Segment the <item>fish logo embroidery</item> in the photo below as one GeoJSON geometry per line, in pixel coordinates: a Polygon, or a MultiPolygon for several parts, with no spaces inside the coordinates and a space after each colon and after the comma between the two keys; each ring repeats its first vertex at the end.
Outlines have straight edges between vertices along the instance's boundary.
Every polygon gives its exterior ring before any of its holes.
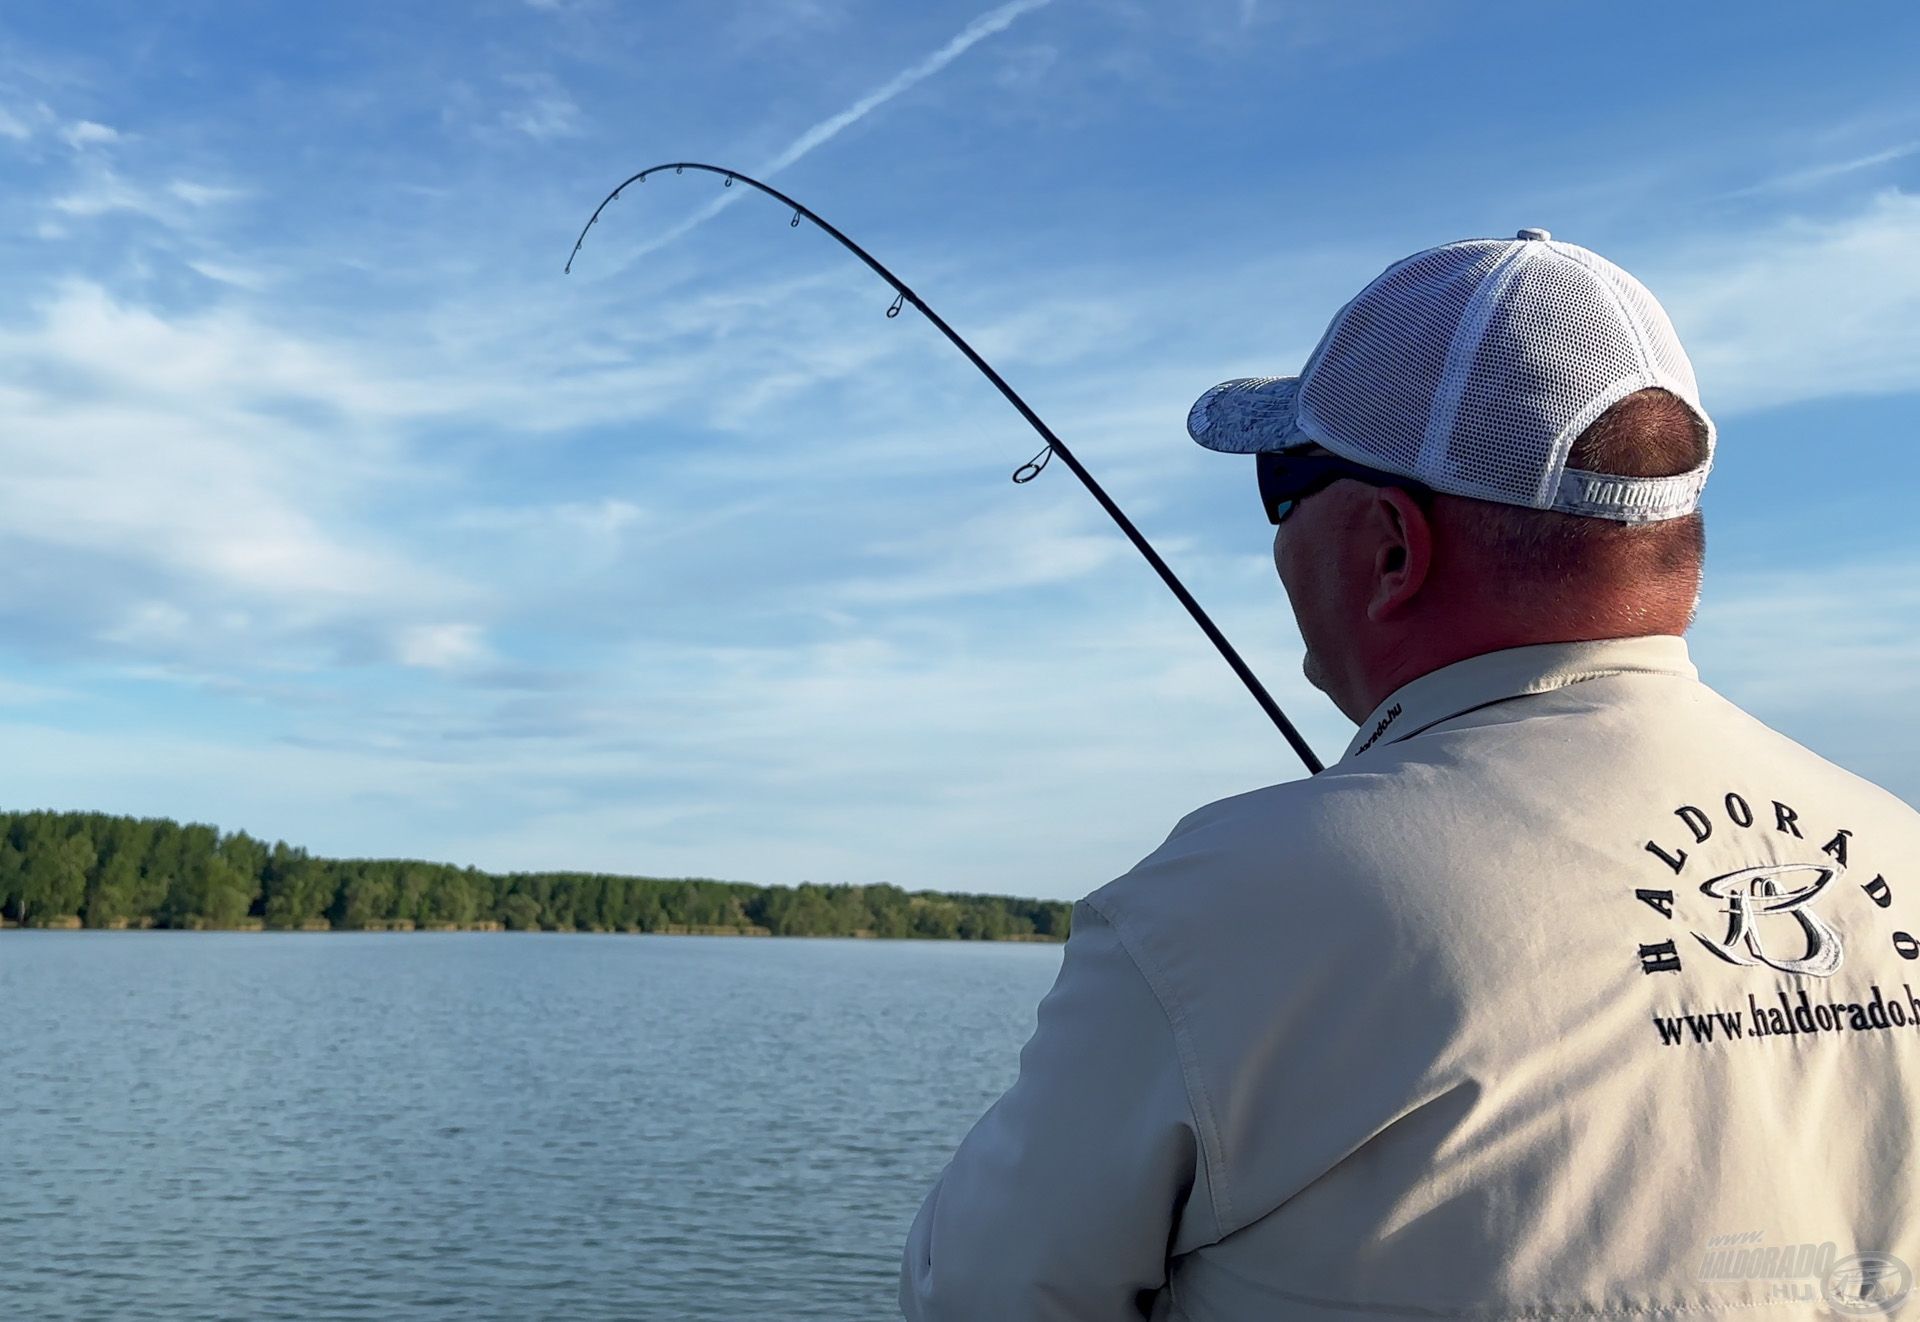
{"type": "Polygon", "coordinates": [[[1731,963],[1747,966],[1764,966],[1788,973],[1824,978],[1832,976],[1840,967],[1845,953],[1841,935],[1810,906],[1838,874],[1839,868],[1810,864],[1781,864],[1745,868],[1715,877],[1700,886],[1705,895],[1725,902],[1728,925],[1724,938],[1716,940],[1698,932],[1692,933],[1710,952],[1731,963]],[[1761,920],[1785,916],[1796,921],[1804,941],[1804,952],[1789,958],[1768,952],[1762,934],[1779,929],[1778,923],[1763,928],[1761,920]],[[1812,878],[1790,889],[1789,878],[1812,878]]]}

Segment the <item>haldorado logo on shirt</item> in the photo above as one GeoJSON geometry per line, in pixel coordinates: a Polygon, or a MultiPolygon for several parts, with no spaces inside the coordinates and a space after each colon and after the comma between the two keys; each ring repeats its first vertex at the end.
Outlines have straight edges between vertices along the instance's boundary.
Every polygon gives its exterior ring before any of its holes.
{"type": "MultiPolygon", "coordinates": [[[[1703,857],[1724,851],[1700,849],[1711,841],[1760,832],[1807,842],[1797,811],[1781,801],[1771,801],[1772,827],[1765,827],[1749,801],[1735,791],[1723,795],[1718,816],[1690,803],[1673,811],[1690,839],[1683,842],[1671,828],[1646,840],[1645,852],[1673,878],[1692,880],[1691,886],[1636,886],[1635,897],[1686,934],[1638,944],[1638,957],[1645,974],[1680,973],[1686,952],[1703,950],[1724,962],[1811,977],[1828,978],[1842,969],[1847,943],[1828,917],[1867,902],[1882,912],[1892,908],[1893,884],[1878,871],[1868,880],[1853,881],[1849,868],[1853,832],[1841,827],[1822,845],[1805,847],[1806,860],[1746,865],[1709,874],[1703,857]]],[[[1894,951],[1905,960],[1920,960],[1920,939],[1898,929],[1888,936],[1894,951]]]]}

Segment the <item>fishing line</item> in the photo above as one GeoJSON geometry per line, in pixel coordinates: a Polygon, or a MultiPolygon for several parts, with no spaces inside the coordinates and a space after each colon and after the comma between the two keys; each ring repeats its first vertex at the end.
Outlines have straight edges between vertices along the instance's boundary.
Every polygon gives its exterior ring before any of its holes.
{"type": "Polygon", "coordinates": [[[689,169],[723,176],[723,187],[731,188],[736,181],[773,198],[792,209],[791,229],[804,218],[842,245],[897,292],[885,315],[893,319],[910,303],[989,380],[1046,442],[1045,448],[1013,473],[1013,482],[1026,483],[1037,477],[1054,455],[1066,464],[1173,592],[1312,774],[1323,770],[1323,764],[1245,662],[1157,552],[1075,456],[1035,412],[974,349],[897,276],[836,227],[785,193],[735,170],[697,162],[676,162],[652,166],[629,177],[603,199],[581,230],[564,268],[567,274],[601,213],[630,186],[643,183],[650,175],[670,170],[679,175],[689,169]]]}

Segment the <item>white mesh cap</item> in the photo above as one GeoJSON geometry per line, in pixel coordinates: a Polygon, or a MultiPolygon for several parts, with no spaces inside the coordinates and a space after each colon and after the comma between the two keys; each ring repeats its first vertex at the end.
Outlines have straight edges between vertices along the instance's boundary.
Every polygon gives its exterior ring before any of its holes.
{"type": "Polygon", "coordinates": [[[1315,443],[1354,462],[1415,479],[1440,492],[1639,524],[1678,517],[1696,510],[1711,464],[1715,428],[1701,406],[1692,367],[1663,308],[1635,278],[1591,251],[1528,228],[1512,240],[1468,240],[1426,250],[1390,266],[1337,314],[1299,377],[1230,380],[1205,393],[1189,413],[1188,432],[1203,446],[1230,453],[1254,453],[1315,443]],[[1709,458],[1694,471],[1674,477],[1636,479],[1567,468],[1573,441],[1609,407],[1637,390],[1661,387],[1688,403],[1706,427],[1709,458]]]}

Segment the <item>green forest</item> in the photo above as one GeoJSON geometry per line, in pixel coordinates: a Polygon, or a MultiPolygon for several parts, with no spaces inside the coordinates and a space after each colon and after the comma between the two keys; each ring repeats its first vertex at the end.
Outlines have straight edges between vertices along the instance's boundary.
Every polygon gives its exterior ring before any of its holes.
{"type": "Polygon", "coordinates": [[[207,825],[86,813],[0,812],[0,922],[37,927],[319,930],[492,930],[747,934],[991,940],[1064,940],[1071,906],[1057,901],[903,890],[892,885],[766,887],[732,882],[578,873],[495,874],[425,861],[332,859],[207,825]]]}

